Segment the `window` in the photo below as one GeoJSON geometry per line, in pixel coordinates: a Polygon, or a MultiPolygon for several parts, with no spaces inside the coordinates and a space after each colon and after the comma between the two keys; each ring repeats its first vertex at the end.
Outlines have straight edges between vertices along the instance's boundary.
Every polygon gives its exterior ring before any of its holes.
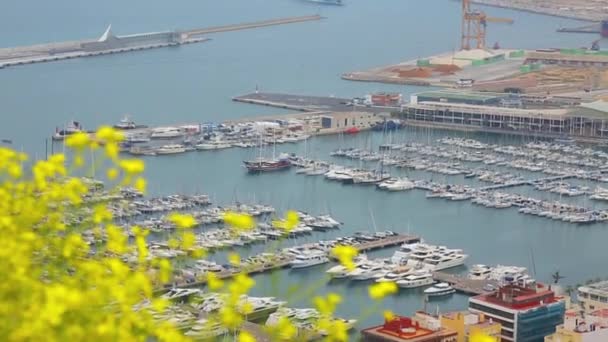
{"type": "Polygon", "coordinates": [[[345,118],[344,121],[344,126],[346,127],[348,124],[348,118],[345,118]]]}

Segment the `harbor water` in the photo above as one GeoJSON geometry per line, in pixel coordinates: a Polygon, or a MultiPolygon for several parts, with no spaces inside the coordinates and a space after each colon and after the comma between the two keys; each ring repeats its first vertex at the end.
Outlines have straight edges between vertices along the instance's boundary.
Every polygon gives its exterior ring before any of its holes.
{"type": "MultiPolygon", "coordinates": [[[[9,68],[0,71],[2,118],[0,138],[13,140],[12,146],[39,158],[45,155],[45,140],[60,126],[73,118],[88,128],[115,123],[127,112],[139,123],[151,125],[213,121],[277,113],[286,111],[231,102],[231,98],[256,89],[313,95],[360,96],[373,91],[389,90],[409,94],[422,88],[341,81],[342,72],[418,58],[455,49],[459,43],[460,2],[446,0],[414,1],[385,0],[381,1],[346,0],[343,7],[322,7],[298,0],[271,0],[183,1],[179,3],[121,2],[114,0],[91,3],[66,0],[43,3],[24,1],[5,3],[0,25],[3,32],[16,32],[0,36],[1,47],[96,37],[111,23],[116,34],[202,27],[318,13],[328,18],[322,21],[213,35],[213,40],[202,44],[9,68]]],[[[462,249],[470,256],[467,264],[500,264],[526,266],[539,281],[548,281],[555,270],[568,277],[562,282],[573,285],[592,278],[608,276],[607,253],[608,229],[606,224],[578,225],[518,214],[516,209],[496,210],[472,205],[469,201],[457,202],[426,199],[424,190],[390,194],[371,187],[346,186],[316,177],[303,177],[291,171],[256,175],[247,174],[241,162],[254,156],[254,149],[232,149],[145,158],[151,195],[199,192],[208,193],[214,203],[261,201],[283,210],[294,208],[316,214],[329,213],[344,223],[344,229],[297,239],[293,244],[349,235],[356,231],[390,230],[421,235],[427,242],[462,249]]],[[[295,287],[318,286],[318,295],[331,291],[343,294],[344,302],[337,311],[343,317],[360,317],[362,308],[373,308],[374,303],[367,296],[366,285],[344,281],[325,282],[324,265],[299,271],[284,270],[256,276],[256,294],[293,298],[292,306],[311,306],[310,297],[297,292],[295,287]]],[[[590,45],[585,36],[554,33],[559,26],[576,26],[578,22],[503,9],[486,8],[494,16],[514,18],[515,25],[489,25],[489,40],[506,48],[577,47],[590,45]]],[[[383,133],[365,133],[358,136],[330,136],[313,138],[309,142],[278,147],[279,151],[303,153],[318,159],[330,159],[329,152],[339,147],[375,145],[383,141],[383,133]]],[[[422,290],[409,290],[384,300],[382,307],[400,314],[410,314],[423,306],[422,290]]],[[[428,311],[465,309],[467,298],[458,294],[428,303],[428,311]]],[[[397,134],[404,141],[431,142],[450,132],[409,129],[397,134]]],[[[496,143],[521,144],[521,139],[464,133],[468,137],[496,143]]],[[[435,181],[461,183],[467,181],[461,176],[435,176],[435,181]]],[[[381,322],[378,313],[364,318],[359,327],[381,322]]],[[[542,198],[529,187],[508,190],[542,198]]],[[[370,252],[370,256],[389,256],[391,251],[370,252]]],[[[261,251],[255,248],[240,250],[245,254],[261,251]]],[[[221,262],[225,256],[220,253],[212,257],[221,262]]],[[[466,266],[453,271],[466,273],[466,266]]],[[[411,178],[431,177],[422,173],[411,178]]]]}

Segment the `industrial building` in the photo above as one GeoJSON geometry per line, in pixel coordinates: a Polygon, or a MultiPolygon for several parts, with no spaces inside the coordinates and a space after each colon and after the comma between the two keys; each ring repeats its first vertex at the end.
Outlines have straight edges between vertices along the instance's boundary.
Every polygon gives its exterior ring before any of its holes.
{"type": "Polygon", "coordinates": [[[526,135],[534,135],[550,137],[557,137],[570,136],[576,138],[592,140],[603,140],[608,139],[608,107],[605,103],[578,107],[571,109],[526,109],[444,102],[424,102],[418,101],[401,107],[400,111],[393,115],[412,125],[420,124],[446,128],[526,135]]]}
{"type": "Polygon", "coordinates": [[[587,52],[583,50],[552,50],[554,51],[546,50],[541,51],[527,52],[525,63],[528,64],[537,63],[568,66],[587,66],[604,67],[608,66],[608,54],[597,52],[587,52]]]}
{"type": "Polygon", "coordinates": [[[445,90],[439,90],[433,91],[422,92],[415,94],[410,97],[410,103],[415,104],[422,102],[460,103],[460,104],[483,105],[500,105],[501,101],[512,98],[511,94],[499,93],[480,92],[445,90]]]}
{"type": "Polygon", "coordinates": [[[423,312],[416,312],[413,317],[407,317],[397,316],[381,325],[363,329],[361,333],[363,341],[374,342],[458,342],[458,335],[456,331],[441,326],[439,318],[423,312]]]}
{"type": "Polygon", "coordinates": [[[362,112],[336,112],[320,116],[320,131],[327,130],[333,132],[339,132],[351,130],[365,130],[370,129],[383,119],[378,114],[362,112]]]}
{"type": "Polygon", "coordinates": [[[501,340],[519,342],[537,342],[556,331],[556,326],[563,323],[565,310],[565,302],[562,297],[557,297],[550,287],[537,283],[534,288],[522,287],[510,284],[501,287],[493,293],[480,295],[469,299],[469,311],[482,314],[501,324],[501,340]]]}

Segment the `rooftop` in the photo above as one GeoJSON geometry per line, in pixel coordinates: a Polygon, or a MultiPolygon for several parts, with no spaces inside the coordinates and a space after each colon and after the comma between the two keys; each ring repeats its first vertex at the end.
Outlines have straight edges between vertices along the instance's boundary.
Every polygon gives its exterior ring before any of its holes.
{"type": "Polygon", "coordinates": [[[438,90],[436,91],[432,91],[422,92],[415,94],[419,97],[426,97],[441,98],[457,100],[465,100],[486,101],[503,98],[510,95],[502,93],[480,92],[463,91],[449,90],[438,90]]]}
{"type": "Polygon", "coordinates": [[[500,115],[507,115],[527,117],[535,116],[539,118],[556,117],[565,116],[571,112],[565,109],[527,109],[511,108],[492,106],[473,105],[456,103],[451,103],[427,101],[424,101],[417,104],[409,104],[405,107],[426,109],[425,108],[431,109],[442,108],[449,109],[453,111],[465,111],[469,113],[500,115]]]}
{"type": "Polygon", "coordinates": [[[387,321],[382,325],[377,326],[364,329],[361,332],[364,337],[371,337],[375,341],[394,341],[399,342],[403,341],[412,342],[416,342],[435,341],[439,338],[448,337],[457,335],[457,333],[449,329],[442,328],[436,331],[424,328],[417,322],[408,317],[397,316],[392,321],[387,321]]]}
{"type": "Polygon", "coordinates": [[[537,284],[535,288],[528,288],[515,285],[508,285],[500,287],[497,291],[489,294],[484,294],[474,297],[473,299],[491,304],[497,305],[514,310],[524,310],[542,306],[546,304],[554,303],[558,301],[558,299],[550,288],[542,284],[537,284]]]}

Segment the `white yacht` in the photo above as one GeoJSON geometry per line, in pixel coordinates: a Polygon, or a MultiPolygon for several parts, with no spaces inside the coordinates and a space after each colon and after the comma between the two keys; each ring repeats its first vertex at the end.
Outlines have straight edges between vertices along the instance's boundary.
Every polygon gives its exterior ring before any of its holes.
{"type": "Polygon", "coordinates": [[[182,153],[186,152],[186,150],[185,146],[178,144],[172,144],[170,145],[165,145],[158,148],[155,152],[160,155],[173,154],[182,153]]]}
{"type": "Polygon", "coordinates": [[[205,319],[198,319],[195,323],[190,329],[190,330],[184,333],[184,335],[204,340],[209,339],[228,333],[228,330],[222,326],[219,322],[214,323],[205,319]]]}
{"type": "Polygon", "coordinates": [[[434,281],[432,275],[429,271],[423,270],[419,270],[401,280],[399,280],[395,283],[401,288],[413,288],[425,286],[433,284],[434,281]]]}
{"type": "MultiPolygon", "coordinates": [[[[337,279],[346,278],[351,271],[347,268],[341,265],[336,265],[325,271],[332,278],[337,279]]],[[[368,262],[367,258],[365,254],[359,256],[357,256],[355,260],[352,261],[354,261],[354,265],[356,268],[368,262]]]]}
{"type": "Polygon", "coordinates": [[[424,260],[424,264],[428,265],[428,269],[434,271],[438,271],[458,266],[463,265],[466,260],[468,255],[460,253],[437,253],[432,256],[424,260]]]}
{"type": "Polygon", "coordinates": [[[439,283],[429,288],[424,290],[424,294],[430,297],[435,296],[442,296],[451,294],[455,292],[455,290],[450,284],[446,283],[439,283]]]}
{"type": "Polygon", "coordinates": [[[160,127],[152,130],[151,137],[153,139],[167,139],[178,138],[184,136],[184,134],[180,128],[174,127],[160,127]]]}
{"type": "Polygon", "coordinates": [[[200,143],[194,146],[198,150],[213,150],[224,149],[232,147],[232,145],[223,141],[215,140],[216,141],[211,141],[203,143],[200,143]]]}
{"type": "Polygon", "coordinates": [[[348,277],[353,280],[368,280],[373,279],[376,277],[380,278],[385,275],[389,272],[386,267],[384,263],[374,261],[369,263],[361,265],[354,270],[348,274],[348,277]]]}
{"type": "Polygon", "coordinates": [[[396,282],[400,280],[404,279],[409,275],[413,274],[414,270],[413,268],[407,267],[399,267],[395,269],[393,269],[393,270],[382,277],[378,279],[376,279],[376,282],[396,282]]]}
{"type": "Polygon", "coordinates": [[[304,268],[322,264],[329,262],[329,259],[326,254],[320,251],[308,251],[297,256],[290,264],[292,268],[304,268]]]}
{"type": "Polygon", "coordinates": [[[471,279],[478,280],[483,280],[488,279],[489,276],[493,269],[491,266],[489,266],[481,264],[475,264],[477,265],[473,265],[469,272],[469,276],[467,276],[471,279]]]}
{"type": "Polygon", "coordinates": [[[422,247],[425,244],[418,243],[414,243],[412,244],[405,244],[401,245],[400,249],[394,252],[393,256],[391,257],[391,261],[396,264],[399,264],[407,261],[412,253],[422,247]]]}
{"type": "Polygon", "coordinates": [[[127,115],[120,120],[119,123],[115,124],[114,127],[115,128],[123,130],[135,129],[137,126],[133,120],[127,115]]]}
{"type": "Polygon", "coordinates": [[[385,189],[389,191],[401,191],[410,190],[415,188],[415,184],[413,182],[406,178],[400,178],[393,182],[385,185],[384,188],[385,189]]]}
{"type": "Polygon", "coordinates": [[[166,293],[161,296],[161,298],[170,300],[174,300],[178,299],[185,298],[192,296],[196,294],[201,294],[202,290],[198,289],[182,288],[172,288],[166,293]]]}

